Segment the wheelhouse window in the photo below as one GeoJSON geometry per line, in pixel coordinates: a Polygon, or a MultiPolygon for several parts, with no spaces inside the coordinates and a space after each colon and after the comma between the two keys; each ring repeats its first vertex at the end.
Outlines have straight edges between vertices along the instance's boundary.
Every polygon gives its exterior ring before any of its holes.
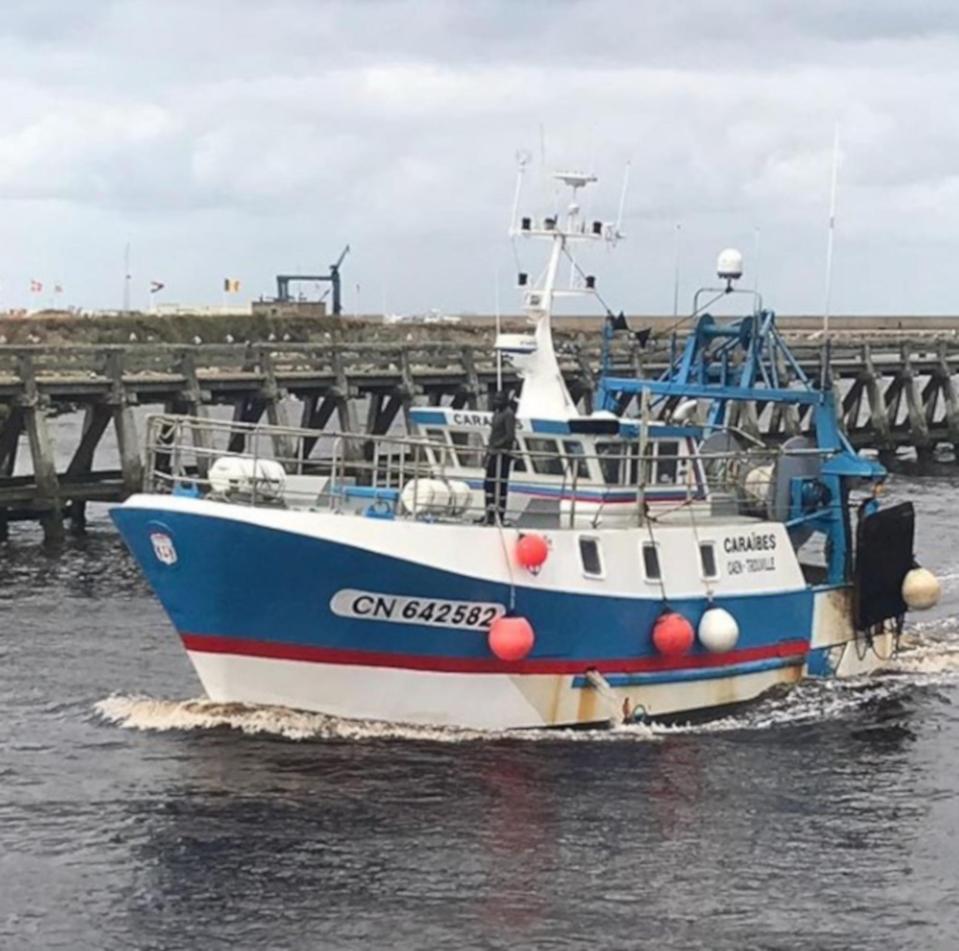
{"type": "Polygon", "coordinates": [[[704,542],[699,544],[699,548],[700,562],[703,578],[709,580],[718,578],[718,570],[715,551],[715,544],[712,542],[704,542]]]}
{"type": "Polygon", "coordinates": [[[623,443],[615,442],[597,442],[595,448],[604,482],[609,485],[621,485],[621,472],[625,448],[623,443]]]}
{"type": "Polygon", "coordinates": [[[455,453],[459,466],[465,468],[481,468],[483,463],[483,451],[484,447],[482,435],[477,431],[451,431],[450,435],[455,449],[455,453]]]}
{"type": "Polygon", "coordinates": [[[453,464],[452,452],[448,448],[447,431],[440,429],[426,429],[425,434],[430,444],[428,451],[434,463],[445,467],[453,464]]]}
{"type": "Polygon", "coordinates": [[[636,486],[638,482],[639,466],[639,444],[634,441],[618,441],[596,443],[595,450],[604,482],[609,485],[623,485],[636,486]]]}
{"type": "Polygon", "coordinates": [[[679,456],[680,445],[678,441],[670,440],[660,440],[655,443],[656,450],[655,455],[655,483],[662,485],[676,484],[680,479],[681,472],[679,456]]]}
{"type": "Polygon", "coordinates": [[[565,473],[561,456],[557,440],[533,437],[526,437],[525,443],[530,455],[530,464],[535,474],[561,476],[565,473]]]}
{"type": "Polygon", "coordinates": [[[647,542],[642,544],[642,551],[644,574],[646,579],[652,581],[657,581],[661,579],[661,571],[658,554],[657,546],[651,542],[647,542]]]}
{"type": "Polygon", "coordinates": [[[589,477],[588,467],[584,449],[582,442],[575,440],[563,440],[563,446],[568,462],[568,470],[570,475],[575,474],[577,480],[587,480],[589,477]]]}
{"type": "Polygon", "coordinates": [[[583,574],[588,577],[602,577],[604,573],[598,538],[582,536],[579,539],[579,547],[583,574]]]}

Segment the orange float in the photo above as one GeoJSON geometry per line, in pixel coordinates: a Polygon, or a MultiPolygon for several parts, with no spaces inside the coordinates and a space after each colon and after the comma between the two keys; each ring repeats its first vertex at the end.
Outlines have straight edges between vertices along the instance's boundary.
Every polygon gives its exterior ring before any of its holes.
{"type": "Polygon", "coordinates": [[[508,617],[504,616],[496,619],[490,626],[488,634],[488,644],[493,654],[499,659],[505,661],[518,661],[524,659],[531,651],[535,642],[535,636],[532,626],[526,618],[520,617],[508,617]]]}
{"type": "Polygon", "coordinates": [[[544,564],[549,554],[549,548],[544,536],[534,533],[520,535],[516,548],[516,556],[520,565],[529,570],[536,570],[544,564]]]}
{"type": "Polygon", "coordinates": [[[659,617],[655,623],[652,634],[652,640],[659,653],[667,657],[676,657],[686,654],[692,648],[695,638],[695,632],[691,623],[682,615],[677,612],[666,612],[659,617]]]}

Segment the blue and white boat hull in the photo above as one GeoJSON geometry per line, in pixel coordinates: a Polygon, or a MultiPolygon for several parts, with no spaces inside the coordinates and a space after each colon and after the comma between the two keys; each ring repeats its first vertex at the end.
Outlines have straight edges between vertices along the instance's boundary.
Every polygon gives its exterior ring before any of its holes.
{"type": "MultiPolygon", "coordinates": [[[[741,633],[733,650],[712,654],[697,643],[687,655],[671,659],[657,653],[650,634],[665,602],[696,625],[709,604],[697,572],[688,571],[666,589],[641,578],[639,548],[646,532],[621,530],[591,532],[603,545],[604,577],[585,577],[580,569],[577,532],[545,533],[554,550],[536,575],[511,562],[517,530],[370,519],[333,513],[239,506],[173,495],[137,495],[111,513],[177,629],[209,697],[222,701],[275,704],[347,717],[487,729],[571,725],[606,721],[628,708],[659,718],[701,713],[752,700],[771,688],[794,683],[807,673],[836,673],[847,652],[835,636],[836,591],[816,592],[804,583],[781,525],[772,527],[783,556],[773,569],[724,575],[712,592],[714,602],[735,616],[741,633]],[[491,653],[486,637],[490,621],[508,611],[528,618],[537,636],[533,650],[522,661],[504,662],[491,653]],[[589,671],[601,673],[613,692],[595,690],[589,671]]],[[[665,564],[691,562],[695,543],[687,528],[657,530],[665,564]]],[[[708,531],[723,550],[723,538],[743,536],[743,525],[708,531]]]]}

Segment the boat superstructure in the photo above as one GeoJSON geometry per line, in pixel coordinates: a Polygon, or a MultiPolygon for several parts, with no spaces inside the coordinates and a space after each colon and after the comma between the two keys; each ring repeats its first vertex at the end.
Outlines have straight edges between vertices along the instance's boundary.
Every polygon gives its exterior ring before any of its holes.
{"type": "Polygon", "coordinates": [[[150,418],[145,488],[111,513],[173,622],[208,694],[217,700],[277,704],[351,717],[495,729],[706,716],[804,678],[865,673],[892,656],[905,603],[904,578],[913,577],[912,603],[928,602],[934,594],[913,569],[913,522],[911,506],[856,512],[852,497],[885,478],[880,466],[855,455],[838,429],[830,390],[768,370],[780,361],[774,317],[759,306],[733,330],[704,317],[669,374],[659,381],[603,377],[600,412],[579,414],[558,372],[550,325],[554,301],[565,295],[594,296],[595,280],[580,268],[571,250],[578,243],[617,240],[618,225],[582,220],[576,195],[593,177],[566,172],[558,178],[573,194],[564,216],[514,217],[515,236],[546,242],[546,265],[536,281],[519,276],[531,332],[497,336],[497,351],[515,362],[522,376],[505,516],[491,519],[482,494],[490,413],[414,406],[410,433],[373,437],[165,415],[150,418]],[[762,445],[733,407],[757,402],[815,415],[816,440],[762,445]]]}

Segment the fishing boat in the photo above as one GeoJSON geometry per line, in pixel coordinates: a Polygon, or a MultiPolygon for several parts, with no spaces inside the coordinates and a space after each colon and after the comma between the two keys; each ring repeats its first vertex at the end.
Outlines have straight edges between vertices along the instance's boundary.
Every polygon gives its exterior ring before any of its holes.
{"type": "Polygon", "coordinates": [[[485,410],[413,406],[406,433],[372,436],[159,414],[148,420],[145,489],[111,510],[113,519],[174,625],[208,697],[217,701],[280,705],[343,717],[491,730],[701,719],[811,678],[866,675],[892,658],[907,609],[930,607],[940,594],[937,580],[914,561],[914,512],[910,503],[882,506],[875,490],[887,477],[880,463],[856,454],[839,427],[831,381],[807,379],[756,294],[745,316],[723,321],[707,313],[712,301],[735,293],[743,259],[731,250],[719,256],[720,287],[705,306],[694,300],[695,327],[656,380],[614,372],[608,344],[622,320],[607,312],[603,368],[595,412],[580,412],[563,381],[552,335],[553,306],[562,298],[596,299],[596,280],[579,265],[579,248],[621,240],[619,223],[585,220],[578,196],[594,177],[565,171],[556,180],[572,193],[563,214],[513,218],[512,235],[546,250],[541,276],[518,275],[529,332],[497,335],[496,357],[514,363],[520,377],[509,480],[486,478],[491,414],[485,410]],[[763,412],[776,418],[763,440],[757,420],[763,412]]]}

